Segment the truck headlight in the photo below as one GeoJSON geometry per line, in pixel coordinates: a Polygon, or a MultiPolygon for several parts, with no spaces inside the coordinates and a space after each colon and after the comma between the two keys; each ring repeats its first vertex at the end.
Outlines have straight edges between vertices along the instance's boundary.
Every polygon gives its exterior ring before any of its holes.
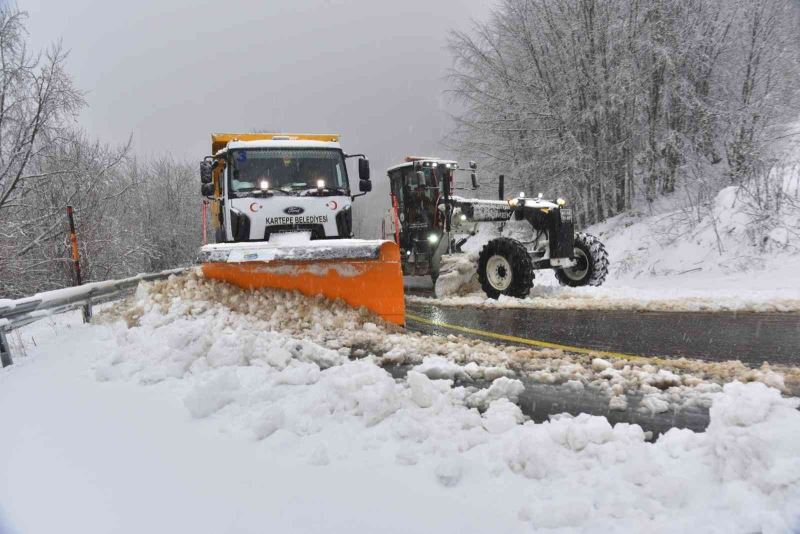
{"type": "Polygon", "coordinates": [[[434,244],[438,242],[439,238],[436,234],[430,234],[427,239],[432,244],[434,244]]]}
{"type": "Polygon", "coordinates": [[[566,201],[562,198],[558,198],[556,202],[558,206],[564,206],[566,203],[566,201]]]}

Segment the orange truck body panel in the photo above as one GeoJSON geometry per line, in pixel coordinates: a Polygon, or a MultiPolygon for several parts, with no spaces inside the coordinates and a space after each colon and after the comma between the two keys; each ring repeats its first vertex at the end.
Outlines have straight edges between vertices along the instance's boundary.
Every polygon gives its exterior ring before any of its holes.
{"type": "Polygon", "coordinates": [[[277,137],[282,139],[291,140],[305,140],[331,142],[338,142],[341,137],[337,134],[314,134],[292,133],[214,133],[212,136],[212,155],[224,148],[230,141],[252,141],[271,140],[277,137]]]}

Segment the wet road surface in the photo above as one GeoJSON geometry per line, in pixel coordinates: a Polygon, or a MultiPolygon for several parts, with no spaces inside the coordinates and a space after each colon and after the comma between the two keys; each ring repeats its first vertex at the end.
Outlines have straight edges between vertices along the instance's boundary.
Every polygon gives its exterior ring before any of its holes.
{"type": "MultiPolygon", "coordinates": [[[[646,432],[651,432],[654,439],[672,428],[687,428],[696,432],[703,432],[709,424],[709,413],[707,408],[699,406],[680,407],[672,406],[665,412],[657,413],[640,408],[641,394],[627,393],[628,408],[624,410],[609,410],[609,396],[589,386],[578,389],[565,384],[543,384],[535,382],[524,376],[518,376],[525,389],[519,396],[517,403],[523,413],[537,423],[547,421],[552,415],[566,413],[576,416],[582,413],[606,417],[612,425],[621,422],[637,424],[646,432]]],[[[491,381],[463,379],[456,379],[454,385],[477,390],[491,386],[491,381]]],[[[405,379],[409,366],[390,366],[384,368],[396,378],[405,379]]]]}
{"type": "Polygon", "coordinates": [[[597,350],[626,355],[665,357],[683,357],[714,361],[738,360],[756,366],[766,361],[775,364],[800,366],[800,313],[706,312],[668,312],[613,310],[563,310],[520,308],[486,308],[407,303],[407,328],[417,331],[445,335],[454,333],[512,344],[544,345],[551,344],[566,345],[565,349],[597,350]]]}

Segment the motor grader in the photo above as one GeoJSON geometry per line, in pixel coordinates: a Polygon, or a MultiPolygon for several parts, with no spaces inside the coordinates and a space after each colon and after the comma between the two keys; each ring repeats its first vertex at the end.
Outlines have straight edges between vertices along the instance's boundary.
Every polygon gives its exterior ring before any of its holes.
{"type": "Polygon", "coordinates": [[[480,224],[496,226],[500,235],[488,241],[480,250],[475,268],[482,289],[491,299],[503,295],[525,298],[533,285],[535,269],[553,269],[560,284],[574,287],[602,284],[608,272],[608,261],[605,247],[595,236],[575,231],[572,210],[563,199],[547,200],[541,197],[527,198],[523,192],[517,197],[506,200],[492,200],[469,198],[454,194],[461,189],[477,190],[476,165],[470,161],[469,168],[471,187],[459,187],[456,177],[461,169],[456,161],[430,157],[407,157],[406,161],[387,169],[392,207],[386,233],[400,246],[401,262],[405,275],[430,275],[436,285],[451,266],[459,264],[465,244],[476,236],[480,224]],[[502,235],[502,228],[511,221],[526,221],[530,227],[530,238],[522,240],[502,235]]]}

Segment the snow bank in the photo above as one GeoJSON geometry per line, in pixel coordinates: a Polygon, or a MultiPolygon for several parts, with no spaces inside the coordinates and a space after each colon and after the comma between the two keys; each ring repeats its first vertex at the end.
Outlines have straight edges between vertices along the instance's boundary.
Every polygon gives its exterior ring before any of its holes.
{"type": "MultiPolygon", "coordinates": [[[[213,419],[226,433],[267,443],[273,453],[301,458],[309,465],[328,468],[373,450],[410,469],[430,470],[431,481],[444,489],[508,479],[522,495],[524,504],[516,508],[498,507],[495,513],[512,515],[536,528],[570,528],[576,531],[637,531],[646,523],[649,531],[751,532],[756,531],[790,532],[800,526],[800,455],[796,454],[800,425],[797,399],[789,399],[763,384],[730,383],[715,387],[667,370],[590,358],[581,363],[564,361],[551,351],[549,360],[562,360],[548,373],[555,380],[603,381],[610,390],[635,378],[650,400],[642,403],[657,411],[667,402],[662,395],[681,395],[681,388],[705,388],[711,407],[711,423],[705,434],[673,429],[650,444],[640,426],[624,424],[611,425],[604,417],[559,415],[542,424],[526,421],[515,401],[523,386],[517,379],[497,377],[489,387],[472,394],[452,381],[470,375],[455,359],[412,350],[422,344],[422,337],[394,333],[357,312],[326,302],[301,314],[306,320],[301,339],[297,325],[285,317],[294,315],[293,307],[313,305],[294,295],[228,295],[222,287],[193,278],[162,283],[139,293],[134,308],[118,317],[136,316],[135,323],[115,322],[113,344],[94,369],[98,379],[171,383],[194,418],[213,419]],[[404,340],[383,355],[390,361],[408,358],[418,363],[403,382],[394,379],[381,367],[382,357],[372,351],[353,361],[356,344],[350,346],[347,333],[358,328],[384,336],[402,335],[404,340]],[[207,301],[179,297],[190,288],[230,298],[207,301]],[[333,324],[342,325],[332,347],[327,336],[333,324]],[[266,314],[258,299],[271,300],[272,311],[266,314]],[[232,309],[219,302],[234,302],[232,309]],[[237,307],[253,313],[237,313],[237,307]]],[[[466,505],[481,494],[473,490],[463,495],[466,505]]],[[[459,343],[455,338],[446,342],[453,348],[459,343]]]]}
{"type": "Polygon", "coordinates": [[[477,268],[478,256],[474,253],[465,253],[463,254],[452,254],[443,256],[439,275],[436,281],[434,289],[436,297],[440,299],[451,295],[481,291],[480,286],[477,280],[477,268]]]}
{"type": "MultiPolygon", "coordinates": [[[[673,407],[710,404],[709,396],[720,383],[736,380],[745,382],[759,381],[784,390],[792,390],[800,384],[800,370],[772,368],[767,363],[760,369],[752,369],[737,361],[716,363],[682,359],[658,361],[658,365],[645,362],[621,360],[608,361],[588,355],[575,355],[556,350],[505,346],[457,336],[431,336],[408,332],[382,321],[364,310],[356,310],[343,303],[272,290],[244,291],[225,283],[203,279],[197,272],[143,286],[135,298],[100,315],[99,321],[122,319],[129,326],[153,327],[163,314],[181,323],[184,329],[170,336],[186,336],[188,345],[197,353],[211,347],[208,363],[249,363],[253,350],[264,354],[260,357],[279,364],[293,357],[306,359],[324,369],[348,359],[370,357],[379,365],[419,366],[416,370],[433,378],[484,380],[522,376],[529,380],[549,384],[564,384],[571,381],[611,396],[635,392],[657,394],[673,407]],[[240,316],[253,327],[242,332],[240,316]],[[199,326],[196,319],[202,315],[205,327],[199,326]]],[[[158,359],[172,347],[154,339],[151,354],[158,359]]],[[[191,361],[174,361],[173,375],[191,365],[191,361]]],[[[135,329],[123,335],[137,335],[135,329]]]]}
{"type": "MultiPolygon", "coordinates": [[[[558,309],[627,309],[661,311],[740,311],[779,312],[800,311],[800,208],[786,203],[780,213],[774,213],[768,222],[756,215],[748,204],[743,190],[733,185],[720,191],[707,207],[693,211],[677,207],[684,199],[675,197],[649,213],[637,211],[617,216],[584,230],[599,237],[606,247],[610,260],[609,275],[602,287],[562,288],[549,270],[537,271],[534,287],[527,299],[502,297],[498,300],[488,299],[473,282],[467,265],[458,259],[455,274],[448,276],[435,291],[441,304],[472,306],[526,307],[558,309]]],[[[463,247],[468,256],[476,257],[484,244],[501,233],[492,224],[483,224],[463,247]]],[[[800,198],[800,176],[795,168],[783,170],[784,190],[796,200],[800,198]]],[[[528,241],[532,238],[525,222],[511,221],[503,228],[502,235],[528,241]]],[[[428,302],[424,297],[411,297],[411,301],[428,302]]]]}
{"type": "MultiPolygon", "coordinates": [[[[498,525],[520,524],[518,531],[553,528],[577,532],[615,531],[791,532],[800,526],[800,456],[796,453],[800,426],[798,402],[761,383],[711,384],[706,376],[737,376],[732,367],[698,368],[694,375],[681,369],[566,355],[559,352],[496,347],[470,340],[409,335],[343,305],[280,292],[244,292],[191,275],[143,286],[133,299],[99,315],[106,323],[79,328],[74,350],[91,347],[94,374],[106,396],[126,383],[149,385],[138,389],[142,398],[178,398],[189,416],[228,435],[231,454],[243,454],[236,442],[256,443],[255,456],[288,465],[304,482],[298,485],[278,477],[273,481],[285,491],[283,509],[290,514],[307,512],[307,489],[330,475],[339,480],[339,493],[351,493],[349,474],[365,464],[393,507],[405,510],[403,481],[414,480],[416,491],[428,495],[452,495],[464,509],[487,508],[498,525]],[[611,424],[604,417],[556,415],[540,425],[525,419],[516,403],[523,384],[506,373],[521,376],[539,372],[544,380],[603,389],[618,396],[631,387],[673,406],[684,397],[709,401],[711,422],[706,433],[673,429],[650,443],[639,425],[611,424]],[[395,379],[380,365],[399,362],[416,366],[404,380],[395,379]],[[492,380],[489,387],[476,391],[453,382],[466,376],[492,380]],[[396,468],[422,475],[401,477],[396,468]]],[[[448,523],[430,510],[406,526],[417,531],[448,523]]],[[[317,497],[320,518],[336,512],[325,498],[317,497]]],[[[352,501],[345,505],[350,516],[371,513],[352,501]]],[[[39,372],[34,375],[51,380],[59,374],[39,372]]],[[[73,362],[72,354],[59,354],[59,361],[73,362]]],[[[271,530],[269,521],[257,524],[259,530],[271,530]]],[[[0,379],[16,379],[4,369],[0,379]]],[[[160,432],[179,432],[166,424],[160,432]]],[[[112,437],[103,445],[115,448],[112,437]]]]}

